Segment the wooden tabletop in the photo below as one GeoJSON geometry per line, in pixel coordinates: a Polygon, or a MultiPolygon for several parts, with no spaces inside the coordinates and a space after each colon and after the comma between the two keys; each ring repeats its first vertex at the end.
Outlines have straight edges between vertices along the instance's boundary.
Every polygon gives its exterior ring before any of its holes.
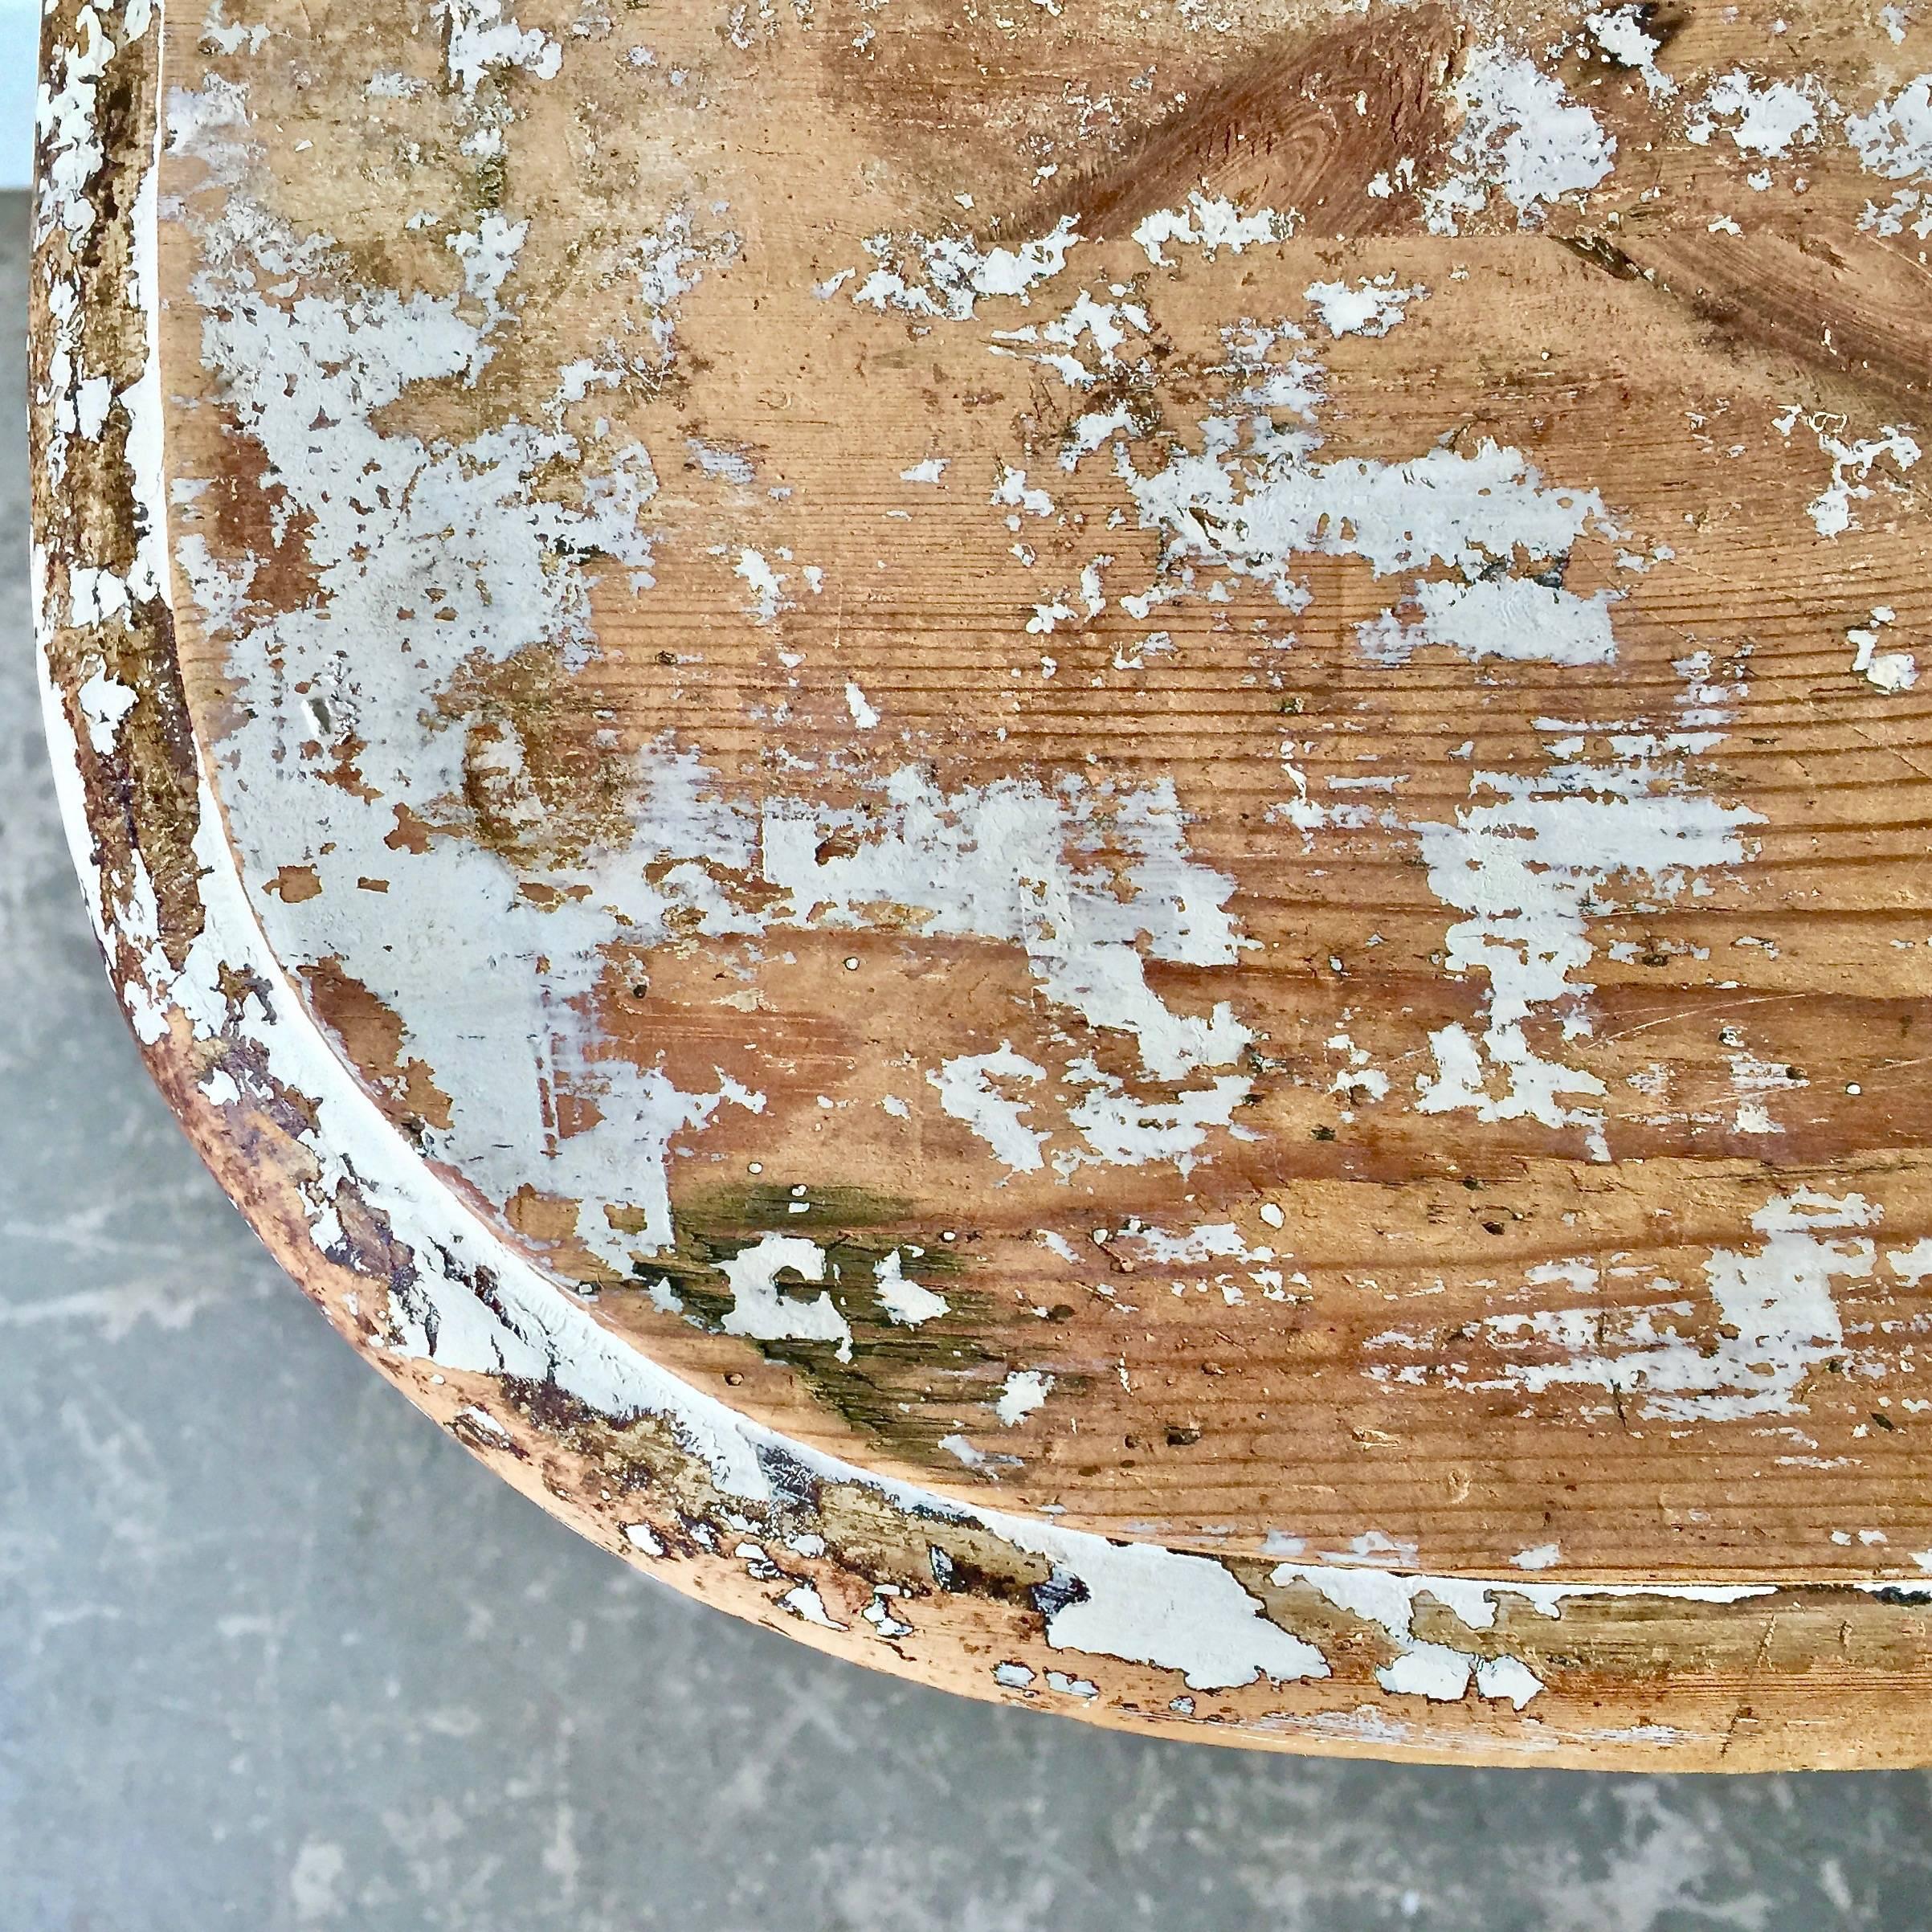
{"type": "Polygon", "coordinates": [[[1301,0],[748,0],[84,6],[61,0],[44,43],[34,388],[41,638],[63,802],[112,973],[156,1076],[225,1186],[341,1333],[500,1473],[631,1562],[839,1654],[971,1693],[1200,1738],[1464,1760],[1742,1767],[1932,1761],[1932,1391],[1916,1374],[1932,1319],[1929,558],[1932,26],[1862,2],[1516,7],[1301,0]]]}

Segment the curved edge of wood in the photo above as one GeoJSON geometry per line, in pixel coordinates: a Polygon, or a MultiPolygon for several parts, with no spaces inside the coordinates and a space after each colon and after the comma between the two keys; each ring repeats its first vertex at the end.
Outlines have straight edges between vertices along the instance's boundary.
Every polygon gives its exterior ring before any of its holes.
{"type": "Polygon", "coordinates": [[[1277,1748],[1448,1762],[1696,1769],[1899,1765],[1932,1762],[1932,1731],[1913,1692],[1932,1686],[1932,1586],[1542,1585],[1210,1556],[1064,1530],[870,1475],[750,1423],[627,1345],[500,1240],[426,1170],[316,1029],[248,905],[186,709],[174,652],[154,322],[160,19],[148,0],[103,10],[64,0],[45,17],[31,366],[37,625],[48,733],[63,813],[108,969],[154,1077],[215,1176],[338,1333],[496,1473],[607,1549],[684,1591],[848,1659],[949,1689],[1146,1731],[1277,1748]]]}

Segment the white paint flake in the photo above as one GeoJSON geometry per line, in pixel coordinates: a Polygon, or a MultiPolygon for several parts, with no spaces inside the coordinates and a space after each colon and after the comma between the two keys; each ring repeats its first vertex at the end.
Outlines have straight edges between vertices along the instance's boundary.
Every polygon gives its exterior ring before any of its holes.
{"type": "Polygon", "coordinates": [[[1464,116],[1451,151],[1460,171],[1423,195],[1427,226],[1436,234],[1457,234],[1464,219],[1483,212],[1493,193],[1500,191],[1526,227],[1541,223],[1549,202],[1594,188],[1611,173],[1617,146],[1588,108],[1572,100],[1560,81],[1542,71],[1534,62],[1491,45],[1473,51],[1452,90],[1464,116]]]}
{"type": "Polygon", "coordinates": [[[1881,606],[1873,608],[1869,624],[1847,630],[1847,640],[1855,647],[1851,670],[1876,688],[1889,695],[1908,690],[1915,686],[1920,675],[1914,655],[1905,651],[1881,651],[1877,647],[1886,628],[1896,623],[1896,614],[1890,607],[1881,606]]]}
{"type": "MultiPolygon", "coordinates": [[[[1845,1334],[1832,1290],[1835,1281],[1871,1280],[1877,1264],[1875,1243],[1861,1231],[1880,1223],[1880,1208],[1857,1192],[1837,1196],[1803,1187],[1773,1197],[1751,1216],[1756,1247],[1713,1249],[1704,1265],[1705,1305],[1667,1280],[1653,1281],[1646,1302],[1618,1307],[1597,1297],[1575,1305],[1485,1316],[1476,1333],[1456,1338],[1450,1386],[1533,1394],[1555,1387],[1598,1387],[1613,1393],[1640,1415],[1676,1422],[1719,1422],[1803,1412],[1805,1380],[1845,1347],[1845,1334]],[[1501,1358],[1493,1367],[1463,1362],[1468,1347],[1477,1342],[1501,1358]],[[1701,1326],[1713,1336],[1702,1342],[1681,1330],[1701,1326]]],[[[1435,1351],[1444,1338],[1390,1336],[1382,1346],[1435,1351]]],[[[1371,1379],[1401,1382],[1401,1370],[1371,1366],[1371,1379]]]]}
{"type": "Polygon", "coordinates": [[[1932,73],[1919,76],[1889,98],[1881,98],[1867,114],[1849,117],[1845,123],[1846,135],[1866,171],[1890,180],[1914,179],[1932,175],[1932,73]]]}
{"type": "Polygon", "coordinates": [[[1013,1428],[1043,1406],[1055,1383],[1052,1376],[1037,1370],[1012,1370],[1008,1372],[995,1404],[995,1416],[1004,1427],[1013,1428]]]}
{"type": "Polygon", "coordinates": [[[1539,775],[1476,772],[1471,778],[1472,804],[1451,823],[1417,826],[1432,892],[1464,917],[1449,929],[1446,964],[1451,972],[1481,972],[1489,982],[1481,1035],[1454,1022],[1430,1036],[1437,1072],[1419,1079],[1419,1112],[1470,1111],[1484,1121],[1530,1117],[1548,1126],[1583,1125],[1595,1158],[1607,1158],[1600,1109],[1583,1105],[1606,1092],[1597,1076],[1550,1059],[1532,1045],[1524,1027],[1534,1015],[1560,1015],[1566,1038],[1590,1032],[1582,1001],[1590,986],[1575,977],[1594,956],[1587,922],[1618,878],[1644,882],[1657,899],[1674,899],[1703,872],[1740,863],[1746,855],[1739,832],[1757,814],[1674,788],[1669,774],[1639,760],[1619,766],[1559,765],[1539,775]]]}
{"type": "Polygon", "coordinates": [[[1413,1626],[1419,1600],[1430,1597],[1472,1632],[1493,1628],[1497,1611],[1491,1586],[1480,1582],[1400,1575],[1375,1568],[1284,1563],[1271,1572],[1271,1582],[1278,1588],[1299,1583],[1311,1588],[1330,1604],[1378,1628],[1397,1648],[1397,1656],[1376,1670],[1377,1681],[1391,1694],[1418,1696],[1437,1701],[1456,1702],[1465,1697],[1473,1680],[1481,1697],[1507,1700],[1519,1710],[1545,1688],[1540,1680],[1517,1659],[1488,1659],[1478,1652],[1418,1637],[1413,1626]]]}
{"type": "Polygon", "coordinates": [[[1867,482],[1877,462],[1887,460],[1901,472],[1916,465],[1922,451],[1916,439],[1895,425],[1885,428],[1878,437],[1846,446],[1829,436],[1820,436],[1820,445],[1833,462],[1833,481],[1810,510],[1819,534],[1831,539],[1854,526],[1852,504],[1869,500],[1873,492],[1867,482]],[[1851,480],[1854,474],[1861,480],[1856,484],[1851,480]]]}
{"type": "Polygon", "coordinates": [[[1410,602],[1421,612],[1419,622],[1405,625],[1393,609],[1361,627],[1358,639],[1365,654],[1379,663],[1399,663],[1423,645],[1448,646],[1472,662],[1486,658],[1583,665],[1613,662],[1617,651],[1610,612],[1620,594],[1604,590],[1587,598],[1534,578],[1501,576],[1419,582],[1410,602]]]}
{"type": "Polygon", "coordinates": [[[1361,278],[1353,284],[1340,282],[1317,282],[1305,290],[1305,299],[1313,304],[1332,338],[1352,333],[1373,337],[1385,337],[1404,318],[1409,302],[1427,296],[1428,290],[1419,285],[1398,288],[1393,272],[1374,278],[1361,278]]]}
{"type": "MultiPolygon", "coordinates": [[[[152,887],[137,888],[116,919],[134,961],[125,991],[143,1036],[153,1040],[172,1019],[218,1050],[237,1048],[223,1078],[246,1089],[246,1105],[267,1107],[301,1096],[296,1125],[314,1170],[293,1178],[319,1252],[341,1264],[352,1202],[409,1264],[377,1272],[367,1283],[382,1313],[378,1346],[396,1358],[488,1376],[541,1380],[610,1417],[663,1419],[745,1512],[762,1511],[790,1548],[824,1552],[822,1540],[797,1534],[796,1474],[849,1485],[925,1523],[969,1526],[1052,1567],[1037,1597],[1048,1644],[1183,1675],[1199,1690],[1329,1675],[1318,1647],[1281,1628],[1237,1578],[1213,1558],[1148,1545],[1122,1545],[1039,1521],[972,1509],[769,1432],[655,1363],[500,1239],[406,1143],[312,1022],[289,958],[343,935],[334,879],[272,946],[260,918],[272,910],[243,878],[217,798],[205,783],[199,800],[197,885],[205,918],[182,963],[156,945],[152,887]],[[237,981],[259,989],[249,1000],[231,996],[237,981]]],[[[638,513],[650,499],[643,453],[607,452],[586,474],[581,503],[533,502],[534,468],[582,452],[525,424],[502,426],[452,451],[378,429],[371,418],[415,383],[473,376],[489,345],[453,303],[362,291],[305,319],[322,346],[312,357],[288,338],[276,289],[310,247],[233,206],[237,221],[210,244],[214,268],[199,290],[210,357],[251,440],[266,451],[264,477],[287,492],[317,533],[303,537],[323,582],[312,609],[284,614],[243,639],[238,669],[260,709],[220,749],[228,803],[253,790],[259,827],[276,815],[272,769],[298,741],[288,734],[315,722],[360,737],[380,788],[392,781],[385,761],[399,750],[446,787],[459,766],[420,738],[420,690],[333,676],[339,636],[394,638],[402,655],[436,649],[439,631],[494,661],[559,641],[566,651],[587,648],[582,577],[558,557],[601,552],[623,569],[643,569],[638,513]],[[381,585],[423,577],[417,557],[436,558],[455,622],[386,617],[348,562],[359,549],[381,585]],[[392,527],[344,507],[369,478],[368,492],[406,507],[392,527]],[[294,439],[337,408],[305,469],[294,439]],[[308,681],[302,707],[277,682],[308,681]]],[[[721,931],[741,915],[723,891],[688,880],[627,908],[621,924],[608,911],[533,918],[506,894],[504,870],[476,856],[426,858],[408,892],[418,957],[398,962],[378,994],[405,1011],[409,1042],[445,1066],[479,1076],[456,1113],[473,1148],[499,1133],[525,1176],[542,1135],[530,1139],[517,1096],[526,1063],[492,1090],[487,1067],[444,1040],[434,1008],[454,974],[468,974],[504,1002],[492,1039],[524,1027],[536,1038],[592,985],[586,963],[615,933],[660,929],[654,922],[673,902],[721,931]],[[476,952],[468,933],[488,924],[492,950],[476,952]],[[533,962],[566,961],[555,980],[543,982],[533,962]]],[[[620,855],[626,872],[672,855],[731,874],[757,868],[756,815],[716,799],[696,761],[667,751],[647,771],[635,845],[620,855]]],[[[613,1125],[607,1154],[660,1173],[671,1135],[695,1129],[717,1105],[758,1102],[721,1074],[717,1093],[682,1095],[662,1072],[574,1064],[567,1039],[558,1045],[560,1077],[608,1083],[586,1089],[613,1125]]],[[[1760,1222],[1767,1253],[1781,1238],[1824,1252],[1799,1259],[1828,1277],[1856,1273],[1866,1242],[1823,1240],[1824,1231],[1874,1224],[1878,1215],[1856,1196],[1784,1201],[1785,1219],[1760,1222]]],[[[1160,956],[1146,920],[1187,926],[1189,907],[1211,929],[1227,894],[1196,898],[1200,869],[1174,838],[1170,856],[1188,878],[1162,895],[1153,878],[1137,879],[1126,950],[1160,956]]],[[[823,1281],[823,1256],[789,1264],[770,1251],[794,1238],[765,1237],[762,1259],[735,1256],[738,1309],[769,1317],[778,1274],[823,1281]]],[[[1084,840],[1113,828],[1079,787],[1058,795],[1063,842],[1056,854],[1072,897],[1087,888],[1084,840]]],[[[321,832],[333,868],[402,864],[345,802],[321,832]]],[[[1480,1694],[1522,1706],[1541,1686],[1509,1657],[1476,1657],[1470,1675],[1480,1694]]],[[[1403,1734],[1372,1706],[1309,1719],[1307,1729],[1371,1742],[1403,1734]]],[[[50,736],[64,760],[63,801],[78,835],[84,824],[71,774],[77,753],[57,697],[49,706],[50,736]]],[[[1789,1267],[1754,1270],[1742,1256],[1734,1301],[1788,1299],[1789,1267]]],[[[780,1601],[792,1615],[840,1629],[815,1583],[794,1580],[780,1601]]],[[[1627,1589],[1722,1602],[1767,1592],[1769,1586],[1627,1589]]],[[[1463,1617],[1464,1591],[1504,1587],[1408,1579],[1463,1617]]],[[[340,1860],[313,1861],[325,1872],[297,1905],[330,1910],[340,1860]]],[[[1424,1657],[1408,1666],[1424,1696],[1454,1665],[1424,1657]]],[[[648,1554],[662,1547],[647,1525],[627,1526],[627,1539],[648,1554]]],[[[282,795],[284,821],[307,823],[306,794],[282,795]]],[[[1085,1697],[1090,1679],[1052,1673],[1055,1689],[1085,1697]]],[[[164,514],[156,482],[144,513],[157,530],[164,514]]],[[[515,774],[509,749],[491,764],[496,775],[515,774]]],[[[1017,873],[1030,904],[1045,880],[1017,873]]]]}
{"type": "Polygon", "coordinates": [[[695,436],[686,439],[686,447],[690,460],[702,474],[741,488],[751,486],[756,478],[753,462],[742,451],[715,445],[695,436]]]}
{"type": "Polygon", "coordinates": [[[138,701],[137,692],[98,669],[80,688],[76,696],[86,722],[89,742],[97,756],[106,757],[112,753],[118,741],[121,722],[138,701]]]}
{"type": "Polygon", "coordinates": [[[1475,1668],[1475,1683],[1479,1697],[1493,1701],[1507,1701],[1519,1712],[1544,1689],[1544,1685],[1527,1664],[1513,1656],[1483,1659],[1475,1668]]]}
{"type": "Polygon", "coordinates": [[[1143,474],[1123,448],[1116,465],[1146,527],[1161,532],[1165,578],[1207,564],[1264,583],[1287,607],[1300,609],[1309,594],[1296,573],[1297,559],[1313,554],[1362,558],[1378,576],[1448,566],[1462,580],[1416,579],[1411,598],[1424,612],[1420,627],[1405,627],[1392,610],[1363,629],[1362,646],[1370,655],[1398,658],[1419,642],[1448,642],[1468,656],[1538,657],[1571,663],[1602,662],[1612,649],[1606,592],[1589,598],[1513,575],[1526,565],[1532,573],[1565,556],[1590,531],[1611,537],[1615,529],[1597,492],[1546,485],[1540,472],[1521,452],[1485,440],[1469,453],[1440,446],[1396,464],[1360,458],[1316,460],[1320,438],[1250,431],[1244,447],[1238,421],[1215,415],[1202,420],[1199,453],[1170,448],[1163,467],[1143,474]]]}
{"type": "MultiPolygon", "coordinates": [[[[839,928],[868,925],[894,907],[917,909],[912,929],[929,936],[976,937],[1019,945],[1045,998],[1097,1027],[1132,1035],[1146,1076],[1169,1083],[1201,1069],[1235,1064],[1251,1035],[1224,1002],[1204,1015],[1177,1011],[1149,986],[1142,955],[1203,966],[1234,964],[1245,943],[1223,907],[1234,883],[1187,857],[1178,805],[1168,782],[1125,794],[1096,794],[1069,780],[1053,792],[1011,778],[945,796],[910,766],[886,779],[876,804],[862,812],[828,814],[792,800],[774,800],[766,807],[762,837],[762,876],[790,896],[770,915],[782,924],[839,928]],[[1120,868],[1074,863],[1068,848],[1105,831],[1125,855],[1120,868]],[[820,856],[829,832],[847,834],[853,849],[820,856]]],[[[1097,1089],[1069,1116],[1100,1159],[1172,1158],[1186,1154],[1248,1089],[1244,1079],[1216,1083],[1211,1092],[1141,1105],[1097,1072],[1087,1079],[1076,1062],[1067,1077],[1097,1089]]],[[[1015,1155],[1025,1133],[1012,1113],[996,1114],[981,1068],[966,1068],[941,1091],[1015,1155]]],[[[1025,1078],[1018,1066],[994,1058],[989,1070],[1025,1078]]]]}
{"type": "MultiPolygon", "coordinates": [[[[1265,1677],[1276,1683],[1327,1677],[1330,1669],[1319,1648],[1266,1620],[1262,1607],[1226,1569],[1209,1558],[1139,1544],[1116,1544],[1096,1538],[1090,1542],[1077,1577],[1084,1595],[1053,1589],[1048,1597],[1046,1635],[1052,1646],[1179,1670],[1194,1690],[1231,1689],[1265,1677]]],[[[1034,1539],[1023,1526],[1018,1531],[1023,1544],[1051,1555],[1052,1538],[1034,1539]]]]}
{"type": "Polygon", "coordinates": [[[798,1582],[778,1599],[779,1605],[802,1620],[834,1631],[843,1631],[848,1626],[831,1617],[817,1587],[808,1582],[798,1582]]]}
{"type": "Polygon", "coordinates": [[[874,1265],[874,1278],[877,1297],[889,1320],[897,1325],[916,1327],[950,1313],[950,1305],[945,1297],[904,1276],[901,1250],[896,1248],[874,1265]]]}
{"type": "Polygon", "coordinates": [[[1209,197],[1195,190],[1183,208],[1157,210],[1146,216],[1132,231],[1132,239],[1143,248],[1151,265],[1170,266],[1174,259],[1164,251],[1169,245],[1197,247],[1211,257],[1222,249],[1237,255],[1248,247],[1285,238],[1293,230],[1293,220],[1266,208],[1244,211],[1226,198],[1209,197]]]}
{"type": "MultiPolygon", "coordinates": [[[[1772,1094],[1803,1089],[1808,1084],[1785,1064],[1764,1060],[1746,1049],[1727,1054],[1735,1103],[1732,1126],[1738,1133],[1779,1134],[1785,1130],[1771,1113],[1767,1097],[1772,1094]]],[[[1738,1044],[1738,1037],[1727,1028],[1723,1043],[1726,1047],[1738,1044]]]]}
{"type": "MultiPolygon", "coordinates": [[[[1840,433],[1846,427],[1843,416],[1804,414],[1794,405],[1775,419],[1773,427],[1788,439],[1800,422],[1809,430],[1832,467],[1828,488],[1809,505],[1808,514],[1819,536],[1831,541],[1857,527],[1853,505],[1869,501],[1874,494],[1873,470],[1883,461],[1901,474],[1916,466],[1922,452],[1916,438],[1900,425],[1886,426],[1877,436],[1847,443],[1840,433]]],[[[1905,486],[1881,477],[1879,485],[1897,492],[1905,486]]]]}
{"type": "Polygon", "coordinates": [[[1677,83],[1658,67],[1656,58],[1662,43],[1647,32],[1644,24],[1648,9],[1632,3],[1592,14],[1586,23],[1604,55],[1618,65],[1638,72],[1652,98],[1666,98],[1677,92],[1677,83]]]}
{"type": "Polygon", "coordinates": [[[835,1342],[841,1361],[851,1359],[852,1330],[827,1292],[807,1301],[782,1293],[777,1281],[780,1272],[793,1272],[808,1283],[822,1283],[825,1278],[825,1255],[817,1244],[805,1237],[769,1233],[719,1265],[733,1296],[733,1306],[720,1323],[724,1332],[762,1340],[814,1340],[835,1342]]]}
{"type": "Polygon", "coordinates": [[[554,78],[562,67],[561,44],[538,29],[522,29],[513,18],[506,17],[503,0],[439,0],[433,11],[447,24],[447,64],[449,78],[460,84],[466,96],[473,97],[480,81],[492,67],[516,67],[542,80],[554,78]]]}
{"type": "Polygon", "coordinates": [[[758,623],[770,625],[782,611],[793,607],[783,594],[787,575],[776,570],[760,551],[744,547],[733,566],[733,574],[745,582],[752,593],[753,601],[747,612],[758,623]]]}
{"type": "Polygon", "coordinates": [[[969,1127],[1011,1170],[1019,1172],[1036,1171],[1044,1165],[1041,1149],[1051,1135],[1026,1125],[1030,1103],[1007,1097],[994,1084],[997,1080],[1034,1085],[1049,1079],[1048,1069],[1015,1052],[1008,1041],[994,1052],[954,1057],[927,1076],[946,1113],[969,1127]]]}
{"type": "Polygon", "coordinates": [[[1026,302],[1032,288],[1060,274],[1080,239],[1073,218],[1064,217],[1051,231],[1011,248],[998,244],[983,251],[966,235],[930,237],[915,232],[900,238],[884,232],[868,238],[862,245],[876,265],[852,292],[853,304],[955,321],[970,319],[982,298],[1008,298],[1026,302]]]}
{"type": "Polygon", "coordinates": [[[1795,145],[1810,145],[1820,138],[1820,125],[1819,111],[1806,88],[1785,81],[1759,83],[1746,70],[1737,69],[1716,80],[1686,120],[1685,137],[1695,145],[1707,145],[1719,130],[1727,133],[1739,152],[1762,157],[1783,157],[1795,145]]]}
{"type": "Polygon", "coordinates": [[[675,359],[676,315],[680,300],[699,284],[704,272],[700,263],[729,261],[737,253],[738,239],[729,231],[701,243],[689,210],[676,207],[668,214],[657,229],[642,235],[627,254],[627,265],[635,279],[639,301],[647,313],[648,331],[656,351],[656,368],[661,371],[675,359]]]}
{"type": "MultiPolygon", "coordinates": [[[[994,507],[1006,507],[1040,517],[1051,517],[1055,512],[1052,496],[1040,487],[1028,485],[1027,471],[1003,467],[1002,475],[989,501],[994,507]]],[[[1016,520],[1010,520],[1010,527],[1018,527],[1016,520]]]]}

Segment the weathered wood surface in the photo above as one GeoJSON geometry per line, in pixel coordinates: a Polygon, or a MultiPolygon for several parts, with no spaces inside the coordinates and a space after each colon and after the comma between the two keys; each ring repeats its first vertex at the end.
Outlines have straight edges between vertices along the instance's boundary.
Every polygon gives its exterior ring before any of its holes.
{"type": "Polygon", "coordinates": [[[1763,1765],[1932,1758],[1932,1505],[1917,1342],[1932,1313],[1932,1121],[1918,1026],[1932,966],[1923,434],[1932,370],[1932,34],[1896,8],[1026,4],[280,5],[165,13],[137,1],[49,16],[35,304],[39,579],[56,763],[112,969],[158,1079],[224,1183],[344,1334],[500,1472],[631,1561],[841,1653],[966,1690],[1221,1739],[1502,1761],[1763,1765]]]}

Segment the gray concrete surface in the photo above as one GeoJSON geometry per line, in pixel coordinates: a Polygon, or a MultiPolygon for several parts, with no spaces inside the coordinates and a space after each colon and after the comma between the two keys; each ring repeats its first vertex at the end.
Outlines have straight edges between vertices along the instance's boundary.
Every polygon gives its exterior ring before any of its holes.
{"type": "Polygon", "coordinates": [[[1724,1781],[1430,1770],[1272,1758],[1129,1739],[891,1683],[708,1612],[621,1569],[488,1477],[357,1362],[272,1265],[181,1139],[145,1077],[100,970],[52,806],[29,661],[22,434],[23,199],[0,196],[0,1932],[210,1932],[210,1928],[728,1932],[1366,1931],[1390,1926],[1475,1932],[1799,1932],[1932,1926],[1927,1779],[1917,1775],[1724,1781]]]}

